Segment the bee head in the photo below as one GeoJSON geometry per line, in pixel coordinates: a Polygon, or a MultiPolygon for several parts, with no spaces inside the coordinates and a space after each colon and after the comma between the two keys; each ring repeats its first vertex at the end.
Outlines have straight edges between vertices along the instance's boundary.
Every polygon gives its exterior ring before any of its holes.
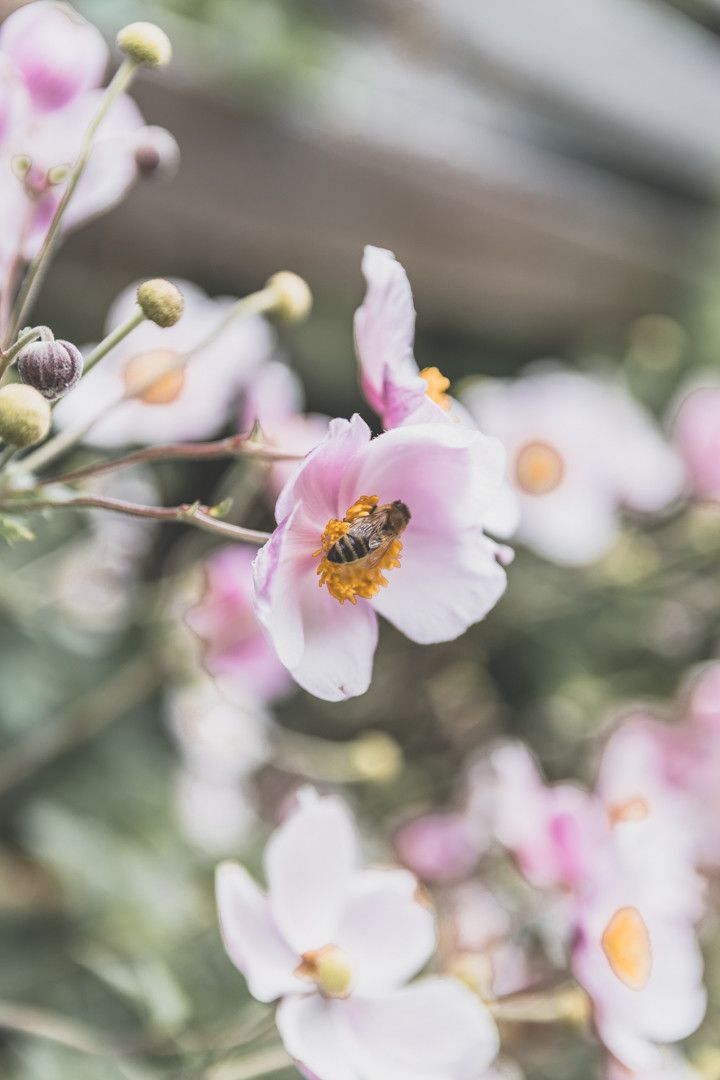
{"type": "Polygon", "coordinates": [[[407,525],[411,518],[411,514],[406,504],[400,500],[395,500],[391,503],[392,511],[392,523],[399,531],[403,530],[407,525]]]}

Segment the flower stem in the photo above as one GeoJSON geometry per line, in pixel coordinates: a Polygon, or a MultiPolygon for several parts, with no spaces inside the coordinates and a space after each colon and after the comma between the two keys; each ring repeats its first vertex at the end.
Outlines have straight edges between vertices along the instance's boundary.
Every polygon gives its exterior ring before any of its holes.
{"type": "Polygon", "coordinates": [[[47,498],[40,492],[38,498],[29,498],[30,492],[26,492],[6,493],[4,501],[0,503],[0,510],[29,512],[48,509],[96,509],[119,513],[129,516],[170,523],[188,524],[235,541],[261,546],[271,538],[269,533],[248,529],[223,521],[213,516],[213,509],[197,503],[185,504],[174,507],[154,507],[103,496],[78,496],[57,499],[47,498]]]}
{"type": "Polygon", "coordinates": [[[83,372],[84,377],[107,354],[146,319],[145,313],[139,308],[123,323],[112,332],[93,349],[84,361],[83,372]]]}
{"type": "Polygon", "coordinates": [[[28,330],[23,334],[4,352],[0,351],[0,378],[4,375],[17,355],[24,347],[42,336],[42,331],[46,328],[36,327],[28,330]]]}
{"type": "Polygon", "coordinates": [[[121,65],[107,88],[97,111],[87,130],[80,152],[72,168],[64,191],[39,251],[31,263],[16,299],[10,321],[9,339],[13,338],[25,319],[34,302],[42,283],[58,238],[63,217],[87,164],[95,135],[100,125],[114,103],[130,84],[138,66],[134,61],[127,59],[121,65]]]}
{"type": "Polygon", "coordinates": [[[291,1066],[292,1062],[285,1050],[280,1047],[271,1047],[260,1051],[239,1061],[214,1066],[203,1073],[203,1080],[251,1080],[272,1075],[291,1066]]]}
{"type": "Polygon", "coordinates": [[[304,455],[292,453],[266,444],[255,442],[250,435],[241,434],[209,442],[163,444],[138,450],[119,457],[102,460],[50,479],[46,482],[68,484],[100,475],[106,472],[140,463],[156,461],[189,460],[211,460],[221,458],[247,457],[258,460],[271,461],[288,461],[301,460],[304,455]]]}
{"type": "Polygon", "coordinates": [[[12,460],[17,452],[17,448],[12,446],[8,446],[0,451],[0,472],[4,470],[5,466],[9,464],[12,460]]]}
{"type": "Polygon", "coordinates": [[[486,1005],[496,1020],[511,1023],[552,1023],[561,1022],[582,1023],[588,1016],[588,1000],[584,991],[578,985],[564,985],[551,990],[520,992],[503,997],[493,1001],[487,1001],[486,1005]]]}
{"type": "Polygon", "coordinates": [[[221,335],[229,324],[240,315],[261,314],[270,310],[277,304],[277,292],[268,286],[236,301],[221,320],[209,331],[207,335],[183,354],[183,359],[187,360],[194,354],[204,349],[221,335]]]}

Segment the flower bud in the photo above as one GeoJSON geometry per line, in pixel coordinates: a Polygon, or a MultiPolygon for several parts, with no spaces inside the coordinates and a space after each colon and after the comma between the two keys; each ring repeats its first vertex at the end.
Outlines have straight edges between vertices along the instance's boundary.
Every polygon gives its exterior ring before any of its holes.
{"type": "Polygon", "coordinates": [[[51,412],[49,403],[35,388],[18,383],[14,383],[0,388],[0,438],[6,443],[19,449],[31,446],[45,437],[50,429],[51,419],[51,412]]]}
{"type": "Polygon", "coordinates": [[[305,280],[295,273],[287,271],[282,271],[273,275],[268,281],[266,286],[275,292],[276,298],[273,309],[278,316],[290,322],[296,322],[301,321],[307,317],[311,311],[313,300],[311,291],[305,280]]]}
{"type": "Polygon", "coordinates": [[[164,176],[172,176],[176,171],[179,163],[180,153],[178,143],[169,131],[162,127],[150,125],[142,128],[136,133],[134,155],[135,163],[139,173],[143,176],[152,176],[158,174],[164,176]]]}
{"type": "Polygon", "coordinates": [[[83,358],[81,352],[72,343],[61,340],[40,340],[25,346],[18,355],[17,368],[21,381],[37,390],[48,400],[54,400],[65,395],[80,379],[83,369],[83,358]]]}
{"type": "Polygon", "coordinates": [[[132,60],[139,64],[144,64],[155,67],[164,66],[169,63],[172,55],[172,48],[170,40],[163,30],[155,24],[147,22],[136,22],[128,25],[119,31],[116,39],[118,47],[132,60]]]}
{"type": "Polygon", "coordinates": [[[164,279],[151,279],[140,284],[137,291],[137,300],[146,318],[164,328],[169,327],[177,323],[181,316],[184,308],[184,300],[182,294],[178,288],[170,282],[164,279]]]}
{"type": "Polygon", "coordinates": [[[380,731],[367,731],[351,744],[350,751],[351,761],[358,778],[375,783],[389,783],[396,779],[402,770],[403,758],[401,749],[396,741],[389,735],[380,731]]]}

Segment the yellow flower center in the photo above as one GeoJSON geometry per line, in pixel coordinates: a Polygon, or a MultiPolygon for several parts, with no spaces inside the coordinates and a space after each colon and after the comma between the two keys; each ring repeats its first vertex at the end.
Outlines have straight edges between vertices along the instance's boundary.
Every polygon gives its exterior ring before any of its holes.
{"type": "Polygon", "coordinates": [[[641,796],[636,796],[623,801],[614,803],[609,806],[608,810],[611,826],[624,822],[636,822],[646,820],[650,814],[650,807],[646,799],[641,796]]]}
{"type": "Polygon", "coordinates": [[[643,990],[648,983],[652,969],[652,953],[649,933],[646,925],[637,909],[633,907],[623,907],[614,914],[604,930],[601,941],[602,947],[612,970],[621,982],[630,989],[638,991],[643,990]]]}
{"type": "Polygon", "coordinates": [[[313,553],[313,557],[323,556],[317,568],[320,587],[326,586],[331,595],[342,604],[347,600],[356,605],[357,598],[372,599],[388,582],[382,572],[399,566],[403,543],[397,538],[388,540],[364,557],[347,562],[333,562],[326,556],[340,538],[348,534],[353,524],[360,519],[369,517],[379,501],[378,496],[361,496],[347,511],[342,520],[331,519],[326,526],[321,538],[321,548],[313,553]]]}
{"type": "Polygon", "coordinates": [[[150,405],[166,405],[176,400],[183,388],[185,380],[185,373],[178,354],[171,349],[158,349],[135,355],[129,359],[125,366],[123,374],[127,395],[150,405]]]}
{"type": "Polygon", "coordinates": [[[420,376],[427,382],[427,388],[426,393],[428,397],[446,411],[449,411],[451,407],[451,400],[447,393],[451,384],[449,379],[443,375],[441,371],[436,367],[427,367],[420,371],[420,376]]]}
{"type": "Polygon", "coordinates": [[[326,945],[319,949],[306,952],[302,954],[300,965],[296,968],[295,973],[299,978],[314,982],[322,995],[329,998],[346,998],[349,994],[352,983],[352,968],[347,954],[335,945],[326,945]]]}
{"type": "Polygon", "coordinates": [[[519,450],[515,463],[516,479],[520,488],[528,494],[539,495],[546,494],[558,487],[564,475],[565,465],[562,457],[555,448],[545,442],[529,442],[519,450]]]}

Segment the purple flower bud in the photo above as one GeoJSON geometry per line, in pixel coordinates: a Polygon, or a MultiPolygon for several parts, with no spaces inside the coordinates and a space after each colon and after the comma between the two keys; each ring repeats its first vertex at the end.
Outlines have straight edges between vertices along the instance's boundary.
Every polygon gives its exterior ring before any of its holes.
{"type": "Polygon", "coordinates": [[[18,355],[17,369],[22,381],[38,390],[46,399],[53,400],[64,396],[80,379],[83,369],[83,357],[79,350],[71,343],[61,340],[40,340],[25,346],[18,355]]]}
{"type": "Polygon", "coordinates": [[[0,31],[0,48],[16,67],[30,95],[34,108],[43,113],[65,106],[80,94],[101,84],[107,60],[108,49],[99,31],[66,4],[46,0],[20,7],[5,20],[0,31]]]}
{"type": "Polygon", "coordinates": [[[169,131],[161,127],[151,125],[139,129],[135,136],[135,148],[134,152],[135,162],[140,174],[144,176],[156,174],[166,177],[173,175],[176,171],[178,166],[180,153],[177,142],[169,131]]]}

